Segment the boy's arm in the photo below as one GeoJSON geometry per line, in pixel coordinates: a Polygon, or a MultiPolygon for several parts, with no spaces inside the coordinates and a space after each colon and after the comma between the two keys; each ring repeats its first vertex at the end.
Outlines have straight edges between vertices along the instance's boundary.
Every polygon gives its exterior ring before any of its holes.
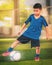
{"type": "Polygon", "coordinates": [[[26,28],[26,24],[24,23],[21,29],[17,34],[18,35],[20,35],[22,31],[26,28]]]}
{"type": "Polygon", "coordinates": [[[48,26],[45,27],[46,35],[46,37],[49,41],[49,37],[48,26]]]}
{"type": "Polygon", "coordinates": [[[45,18],[43,16],[43,21],[42,21],[45,28],[46,34],[46,38],[49,39],[50,38],[49,31],[48,30],[49,26],[45,18]]]}
{"type": "Polygon", "coordinates": [[[31,14],[27,20],[26,20],[21,29],[17,34],[18,35],[20,35],[22,31],[26,28],[26,26],[31,20],[31,14]]]}
{"type": "Polygon", "coordinates": [[[21,32],[26,28],[26,24],[24,23],[20,31],[21,32]]]}

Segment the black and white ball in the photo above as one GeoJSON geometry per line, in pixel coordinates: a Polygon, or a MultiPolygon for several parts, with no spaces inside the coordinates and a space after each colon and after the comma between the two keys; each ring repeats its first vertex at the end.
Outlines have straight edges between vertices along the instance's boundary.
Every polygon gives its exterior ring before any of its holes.
{"type": "Polygon", "coordinates": [[[21,53],[18,51],[12,51],[9,56],[10,56],[10,60],[13,61],[19,61],[21,58],[21,53]]]}

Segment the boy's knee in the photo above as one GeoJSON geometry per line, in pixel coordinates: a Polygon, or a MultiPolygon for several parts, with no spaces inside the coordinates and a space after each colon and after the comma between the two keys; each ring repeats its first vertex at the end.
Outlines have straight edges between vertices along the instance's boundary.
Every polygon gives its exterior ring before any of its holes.
{"type": "Polygon", "coordinates": [[[39,54],[40,54],[40,47],[36,47],[36,53],[39,54]]]}
{"type": "Polygon", "coordinates": [[[36,49],[40,49],[40,47],[36,47],[36,49]]]}
{"type": "Polygon", "coordinates": [[[15,42],[18,44],[21,42],[17,40],[15,42]]]}

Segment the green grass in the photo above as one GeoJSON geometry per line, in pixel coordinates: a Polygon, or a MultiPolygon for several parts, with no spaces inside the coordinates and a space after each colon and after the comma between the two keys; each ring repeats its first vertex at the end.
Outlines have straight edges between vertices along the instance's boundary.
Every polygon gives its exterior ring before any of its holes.
{"type": "Polygon", "coordinates": [[[38,62],[36,62],[33,60],[22,61],[16,62],[0,62],[0,65],[52,65],[52,60],[48,59],[46,59],[48,60],[44,59],[38,62]]]}
{"type": "MultiPolygon", "coordinates": [[[[48,40],[42,40],[40,41],[41,47],[40,46],[41,51],[40,58],[41,58],[39,62],[36,62],[33,60],[35,55],[35,48],[32,48],[31,50],[30,42],[27,44],[22,44],[15,48],[14,50],[16,50],[20,51],[20,52],[22,56],[20,61],[18,62],[14,62],[10,61],[10,58],[8,57],[4,57],[0,56],[0,65],[47,65],[45,64],[50,65],[52,65],[52,40],[46,41],[48,40]]],[[[7,50],[15,39],[11,38],[13,39],[7,39],[3,40],[5,39],[0,39],[0,53],[1,53],[7,50]]]]}

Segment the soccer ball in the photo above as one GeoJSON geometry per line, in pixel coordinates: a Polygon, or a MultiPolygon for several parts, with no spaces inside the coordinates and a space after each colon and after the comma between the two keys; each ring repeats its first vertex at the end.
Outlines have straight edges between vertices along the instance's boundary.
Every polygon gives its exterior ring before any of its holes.
{"type": "Polygon", "coordinates": [[[10,60],[13,61],[19,61],[21,58],[21,53],[18,51],[12,51],[9,56],[10,56],[10,60]]]}

